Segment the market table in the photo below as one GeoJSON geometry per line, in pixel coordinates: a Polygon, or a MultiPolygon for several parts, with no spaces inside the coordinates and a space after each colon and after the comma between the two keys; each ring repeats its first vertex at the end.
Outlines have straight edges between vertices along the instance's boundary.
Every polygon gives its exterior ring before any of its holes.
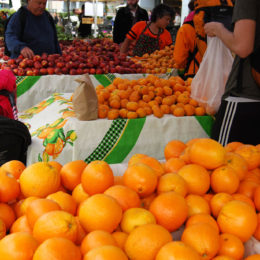
{"type": "MultiPolygon", "coordinates": [[[[136,153],[143,153],[161,160],[165,158],[163,152],[165,146],[170,140],[175,139],[181,140],[185,142],[193,138],[208,137],[210,133],[213,120],[210,116],[175,117],[171,115],[166,115],[160,119],[153,116],[137,119],[121,119],[113,120],[101,119],[90,121],[79,121],[75,116],[71,99],[74,90],[79,84],[74,80],[80,76],[55,76],[29,77],[17,78],[18,92],[18,101],[19,117],[29,128],[32,138],[32,143],[28,149],[27,164],[29,165],[38,161],[44,161],[55,160],[63,164],[69,161],[81,159],[87,162],[94,160],[104,160],[111,164],[127,162],[132,155],[136,153]]],[[[111,83],[115,75],[96,75],[90,77],[95,87],[100,84],[105,86],[111,83]]],[[[120,75],[121,78],[126,77],[136,78],[144,77],[144,75],[120,75]]]]}

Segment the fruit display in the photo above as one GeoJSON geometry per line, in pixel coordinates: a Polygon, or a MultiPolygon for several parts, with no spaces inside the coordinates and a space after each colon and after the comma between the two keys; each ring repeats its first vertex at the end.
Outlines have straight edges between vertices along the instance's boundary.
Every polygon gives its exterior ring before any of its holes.
{"type": "Polygon", "coordinates": [[[141,64],[146,73],[157,74],[161,74],[165,73],[170,69],[174,68],[173,52],[174,46],[175,45],[170,45],[172,46],[167,46],[163,49],[161,50],[157,50],[154,52],[150,54],[146,53],[141,57],[134,57],[130,58],[136,63],[141,64]]]}
{"type": "Polygon", "coordinates": [[[177,76],[173,76],[168,79],[164,79],[151,74],[146,77],[136,80],[132,80],[119,78],[115,78],[113,83],[106,87],[99,85],[96,88],[99,104],[98,111],[99,118],[106,118],[110,119],[123,118],[127,118],[131,119],[144,117],[152,114],[157,117],[160,118],[167,114],[171,114],[178,117],[181,116],[193,116],[195,115],[200,116],[205,115],[205,109],[190,97],[192,79],[190,78],[185,81],[177,76]]]}
{"type": "Polygon", "coordinates": [[[0,53],[0,57],[4,61],[0,64],[2,69],[12,70],[16,76],[29,76],[61,74],[79,75],[87,73],[92,74],[97,74],[118,73],[123,74],[144,73],[141,64],[137,64],[124,54],[120,54],[119,45],[112,42],[112,40],[104,38],[105,39],[94,39],[87,41],[81,40],[65,41],[61,41],[60,44],[62,51],[62,55],[56,54],[46,55],[48,54],[36,55],[31,59],[25,58],[21,55],[16,59],[11,59],[7,56],[4,55],[4,48],[1,48],[0,53]]]}
{"type": "Polygon", "coordinates": [[[246,250],[248,241],[255,241],[259,246],[260,236],[260,145],[250,145],[239,142],[231,142],[224,147],[218,142],[208,138],[196,138],[185,143],[179,140],[171,140],[164,148],[165,161],[161,162],[154,158],[141,153],[132,155],[128,161],[128,164],[121,168],[120,176],[114,176],[113,167],[104,161],[94,161],[87,163],[81,160],[72,161],[62,165],[57,162],[39,162],[26,166],[18,160],[8,161],[0,167],[0,259],[40,260],[45,259],[68,260],[120,259],[155,260],[185,259],[243,260],[259,259],[260,253],[256,248],[250,252],[246,250]],[[174,238],[177,231],[180,238],[174,238]]]}

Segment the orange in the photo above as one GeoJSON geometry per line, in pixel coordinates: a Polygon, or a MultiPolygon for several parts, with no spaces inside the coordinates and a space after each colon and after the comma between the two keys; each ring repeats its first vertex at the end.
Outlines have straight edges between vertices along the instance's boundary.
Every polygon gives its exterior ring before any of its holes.
{"type": "Polygon", "coordinates": [[[30,203],[26,209],[26,216],[30,227],[32,228],[39,217],[48,212],[56,210],[61,210],[61,208],[58,203],[48,199],[36,199],[30,203]]]}
{"type": "Polygon", "coordinates": [[[91,195],[99,193],[102,193],[107,189],[114,184],[114,178],[112,170],[109,165],[109,164],[104,161],[93,161],[87,165],[83,172],[81,177],[81,181],[83,188],[87,194],[91,195]]]}
{"type": "Polygon", "coordinates": [[[98,108],[98,118],[106,118],[108,114],[108,111],[109,109],[107,105],[100,105],[99,103],[98,108]]]}
{"type": "Polygon", "coordinates": [[[155,259],[156,256],[161,247],[168,243],[168,242],[172,241],[172,237],[170,233],[163,227],[159,225],[155,224],[148,224],[137,227],[133,230],[129,235],[126,241],[125,246],[125,251],[129,259],[142,260],[146,260],[155,259]]]}
{"type": "Polygon", "coordinates": [[[102,246],[107,245],[111,245],[116,246],[116,242],[113,236],[109,232],[102,230],[94,230],[96,231],[92,231],[86,235],[81,244],[80,248],[83,255],[90,251],[91,249],[102,246]]]}
{"type": "Polygon", "coordinates": [[[184,231],[181,238],[181,241],[195,249],[203,259],[212,259],[218,252],[220,245],[220,238],[217,230],[210,225],[211,224],[203,223],[199,223],[197,224],[191,225],[184,229],[184,231]]]}
{"type": "Polygon", "coordinates": [[[81,175],[83,171],[87,165],[87,163],[82,160],[76,160],[67,163],[62,167],[60,171],[61,177],[61,182],[64,187],[71,191],[81,182],[81,175]]]}
{"type": "Polygon", "coordinates": [[[124,211],[130,208],[138,207],[141,205],[141,201],[138,195],[135,191],[130,188],[126,186],[120,185],[116,185],[112,186],[103,193],[112,197],[117,201],[124,211]]]}
{"type": "Polygon", "coordinates": [[[118,260],[126,260],[128,259],[126,255],[123,251],[123,250],[118,247],[111,245],[103,245],[105,246],[98,247],[91,250],[84,256],[83,260],[95,260],[93,259],[100,260],[111,260],[109,259],[118,260]]]}
{"type": "Polygon", "coordinates": [[[259,185],[260,185],[260,168],[256,168],[252,170],[247,172],[245,176],[244,181],[250,181],[254,182],[259,185]]]}
{"type": "Polygon", "coordinates": [[[220,211],[225,204],[233,200],[233,198],[230,194],[226,193],[216,193],[211,199],[209,203],[210,205],[212,215],[213,215],[216,219],[219,214],[220,211]]]}
{"type": "Polygon", "coordinates": [[[12,208],[12,207],[5,203],[0,203],[0,219],[2,219],[5,224],[6,230],[9,230],[14,221],[15,221],[16,217],[13,209],[12,208]]]}
{"type": "Polygon", "coordinates": [[[156,256],[155,260],[176,260],[174,259],[183,260],[191,259],[194,260],[200,260],[201,258],[199,254],[191,247],[180,241],[173,241],[166,244],[162,247],[161,248],[156,256]]]}
{"type": "Polygon", "coordinates": [[[72,194],[73,199],[76,201],[77,205],[78,205],[90,196],[87,194],[83,188],[82,184],[81,183],[79,184],[73,189],[72,194]]]}
{"type": "Polygon", "coordinates": [[[16,233],[10,234],[6,236],[1,240],[0,241],[0,253],[1,259],[15,260],[19,259],[20,260],[29,260],[33,259],[33,257],[34,253],[38,246],[38,243],[34,237],[30,234],[26,232],[18,232],[16,233]]]}
{"type": "Polygon", "coordinates": [[[134,229],[139,226],[147,224],[156,224],[156,220],[153,214],[149,211],[145,209],[141,208],[133,208],[126,210],[123,214],[123,216],[120,225],[122,231],[128,234],[129,233],[134,229]]]}
{"type": "Polygon", "coordinates": [[[81,245],[82,242],[86,235],[87,234],[82,225],[80,222],[79,218],[77,215],[75,218],[77,225],[77,235],[75,243],[77,245],[81,245]]]}
{"type": "Polygon", "coordinates": [[[203,213],[199,213],[199,214],[192,215],[191,218],[190,216],[186,222],[185,226],[188,227],[188,226],[200,223],[205,223],[210,225],[218,231],[219,234],[219,229],[218,225],[216,221],[211,215],[203,213]]]}
{"type": "Polygon", "coordinates": [[[260,211],[260,186],[258,186],[254,191],[254,193],[253,200],[256,208],[259,213],[260,211]]]}
{"type": "Polygon", "coordinates": [[[188,214],[188,207],[186,202],[184,198],[180,195],[174,192],[164,192],[166,193],[162,193],[155,198],[152,202],[149,209],[155,217],[158,223],[171,232],[176,230],[184,223],[187,218],[188,214]]]}
{"type": "Polygon", "coordinates": [[[20,176],[22,172],[26,167],[23,162],[16,160],[12,160],[10,161],[9,161],[1,165],[1,168],[5,171],[11,174],[17,179],[19,179],[20,176]]]}
{"type": "Polygon", "coordinates": [[[185,104],[184,107],[185,115],[188,116],[193,116],[195,113],[195,107],[190,104],[185,104]]]}
{"type": "Polygon", "coordinates": [[[37,219],[37,220],[34,225],[33,230],[33,236],[40,242],[42,242],[49,238],[54,237],[63,237],[75,242],[77,237],[77,224],[74,216],[69,213],[64,211],[59,210],[57,211],[51,211],[46,213],[37,219]]]}
{"type": "Polygon", "coordinates": [[[137,164],[130,165],[126,170],[123,175],[124,186],[125,185],[131,188],[138,193],[140,197],[145,197],[151,194],[155,191],[157,184],[157,175],[156,171],[147,165],[142,163],[135,163],[137,164]]]}
{"type": "Polygon", "coordinates": [[[152,157],[148,156],[141,156],[140,154],[140,157],[133,157],[133,158],[128,164],[129,166],[134,164],[135,163],[141,163],[145,164],[155,170],[156,173],[158,177],[159,177],[164,174],[164,169],[161,163],[156,159],[152,157]]]}
{"type": "Polygon", "coordinates": [[[232,195],[233,199],[236,200],[242,201],[250,205],[255,209],[255,205],[252,199],[251,199],[247,196],[243,194],[237,193],[233,194],[232,195]]]}
{"type": "Polygon", "coordinates": [[[22,173],[19,180],[20,180],[21,191],[25,197],[34,196],[43,198],[52,193],[56,192],[60,186],[60,175],[56,169],[52,166],[47,163],[43,162],[37,162],[27,167],[22,173]]]}
{"type": "Polygon", "coordinates": [[[181,141],[177,140],[173,140],[169,142],[168,142],[165,147],[164,150],[164,155],[166,160],[170,159],[171,158],[178,158],[184,150],[186,147],[186,145],[181,141]]]}
{"type": "Polygon", "coordinates": [[[55,168],[56,168],[56,170],[60,173],[61,168],[63,167],[62,164],[58,163],[60,162],[54,161],[49,161],[48,163],[55,168]]]}
{"type": "Polygon", "coordinates": [[[247,196],[251,199],[255,199],[252,197],[254,197],[254,193],[256,189],[256,188],[260,185],[255,182],[251,181],[250,181],[245,180],[241,181],[238,188],[237,193],[239,193],[243,194],[247,196]]]}
{"type": "Polygon", "coordinates": [[[188,186],[186,182],[183,178],[183,177],[175,173],[167,173],[160,177],[158,182],[157,189],[158,194],[165,192],[172,191],[173,191],[179,194],[184,197],[187,195],[188,191],[188,186]]]}
{"type": "Polygon", "coordinates": [[[202,214],[202,213],[206,214],[210,214],[210,208],[208,202],[201,196],[193,194],[189,194],[189,195],[185,197],[186,203],[187,201],[188,209],[188,217],[198,214],[202,214]]]}
{"type": "Polygon", "coordinates": [[[137,154],[132,155],[128,161],[128,166],[130,166],[134,164],[139,163],[141,159],[147,157],[147,155],[139,153],[135,153],[137,154]]]}
{"type": "Polygon", "coordinates": [[[206,113],[206,111],[204,107],[198,106],[200,107],[196,107],[195,110],[195,115],[198,116],[204,116],[206,113]]]}
{"type": "Polygon", "coordinates": [[[226,193],[231,194],[235,193],[238,189],[239,185],[239,178],[236,172],[231,167],[227,166],[222,166],[218,168],[217,168],[212,172],[211,177],[211,186],[212,190],[216,193],[220,193],[222,192],[226,193]]]}
{"type": "Polygon", "coordinates": [[[233,152],[240,146],[244,144],[240,142],[231,142],[227,144],[224,148],[225,148],[227,152],[233,152]]]}
{"type": "Polygon", "coordinates": [[[238,260],[243,258],[244,256],[244,250],[245,252],[244,246],[241,240],[236,236],[231,234],[225,233],[224,233],[220,235],[220,247],[218,253],[219,255],[223,255],[228,256],[234,259],[236,259],[238,260]]]}
{"type": "Polygon", "coordinates": [[[122,218],[122,209],[118,203],[115,199],[107,195],[103,194],[96,194],[83,201],[79,209],[79,218],[82,225],[87,232],[93,231],[98,229],[110,232],[113,232],[118,226],[122,218]]]}
{"type": "Polygon", "coordinates": [[[114,238],[116,242],[117,246],[123,250],[124,250],[125,243],[127,239],[128,235],[127,233],[119,231],[116,231],[112,233],[112,235],[114,238]]]}
{"type": "Polygon", "coordinates": [[[218,216],[217,221],[219,226],[222,233],[229,233],[235,235],[243,241],[241,242],[246,242],[254,233],[256,229],[257,225],[257,215],[255,211],[251,206],[246,203],[237,200],[233,200],[224,205],[221,210],[218,216]]]}
{"type": "Polygon", "coordinates": [[[16,219],[14,223],[12,225],[10,229],[10,233],[21,232],[27,232],[32,234],[32,229],[29,224],[28,221],[27,217],[24,215],[16,219]]]}
{"type": "Polygon", "coordinates": [[[7,202],[17,199],[20,194],[20,186],[18,182],[14,176],[10,173],[7,171],[0,168],[0,202],[7,202]]]}
{"type": "Polygon", "coordinates": [[[33,257],[33,260],[44,260],[48,259],[63,260],[81,260],[82,258],[79,248],[72,242],[68,239],[61,237],[54,237],[46,240],[42,243],[40,245],[36,250],[33,257]]]}
{"type": "Polygon", "coordinates": [[[178,173],[186,182],[188,186],[188,192],[193,194],[202,195],[206,193],[209,190],[210,186],[210,176],[207,170],[202,166],[195,164],[188,164],[184,166],[178,171],[178,173]]]}
{"type": "Polygon", "coordinates": [[[30,197],[25,198],[27,199],[23,199],[19,200],[12,205],[16,215],[16,217],[18,217],[22,216],[26,214],[26,210],[29,204],[33,201],[40,198],[32,196],[30,197]]]}
{"type": "Polygon", "coordinates": [[[118,118],[119,116],[119,110],[115,109],[112,109],[108,111],[108,115],[107,116],[109,120],[114,120],[118,118]]]}
{"type": "Polygon", "coordinates": [[[237,153],[243,157],[246,161],[248,166],[248,170],[251,170],[256,168],[260,166],[260,152],[256,147],[252,145],[245,144],[240,146],[235,150],[235,153],[237,153]]]}
{"type": "Polygon", "coordinates": [[[236,172],[238,176],[240,181],[244,179],[246,174],[248,170],[247,162],[246,161],[243,157],[238,154],[231,152],[227,152],[225,158],[225,164],[230,167],[236,172]]]}
{"type": "Polygon", "coordinates": [[[206,168],[211,170],[219,167],[223,165],[225,161],[225,156],[226,152],[223,146],[215,140],[207,138],[201,138],[195,142],[190,146],[189,153],[189,157],[191,162],[197,164],[198,164],[206,168]]]}
{"type": "Polygon", "coordinates": [[[185,161],[179,158],[169,158],[165,163],[165,172],[168,173],[177,173],[179,169],[180,169],[185,165],[185,161]]]}

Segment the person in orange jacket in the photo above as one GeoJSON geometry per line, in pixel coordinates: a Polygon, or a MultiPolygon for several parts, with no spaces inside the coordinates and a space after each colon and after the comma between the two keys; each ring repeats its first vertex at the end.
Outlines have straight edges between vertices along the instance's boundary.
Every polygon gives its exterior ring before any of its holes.
{"type": "Polygon", "coordinates": [[[174,57],[175,66],[178,70],[178,74],[183,77],[186,78],[190,77],[194,77],[198,69],[202,59],[198,51],[196,43],[196,33],[194,27],[193,21],[194,11],[194,0],[191,0],[189,4],[189,8],[191,12],[189,14],[185,19],[183,24],[178,31],[176,38],[173,57],[174,57]]]}

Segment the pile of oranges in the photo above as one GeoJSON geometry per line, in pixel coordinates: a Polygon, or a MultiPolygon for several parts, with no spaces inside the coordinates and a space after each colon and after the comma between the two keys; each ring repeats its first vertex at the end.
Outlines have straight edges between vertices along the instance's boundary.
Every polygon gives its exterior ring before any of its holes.
{"type": "Polygon", "coordinates": [[[136,63],[140,63],[144,69],[145,73],[158,74],[163,74],[167,72],[169,68],[174,68],[173,53],[174,45],[170,45],[172,46],[167,46],[163,49],[161,50],[157,50],[154,52],[150,54],[146,53],[141,57],[136,57],[130,58],[136,63]]]}
{"type": "Polygon", "coordinates": [[[255,254],[244,258],[245,247],[244,243],[253,237],[260,241],[260,145],[256,146],[233,142],[224,147],[212,139],[193,139],[186,143],[178,140],[169,141],[164,150],[165,162],[161,163],[154,158],[143,154],[135,154],[129,159],[127,167],[121,176],[114,176],[111,167],[105,161],[93,161],[88,164],[81,160],[72,161],[62,165],[57,162],[38,162],[26,167],[19,161],[10,161],[1,166],[0,171],[0,259],[39,260],[53,259],[58,260],[121,260],[134,259],[138,260],[205,259],[223,260],[236,259],[259,260],[260,255],[255,254]],[[173,240],[173,232],[183,228],[180,241],[173,240]]]}
{"type": "Polygon", "coordinates": [[[178,117],[183,116],[194,116],[192,115],[202,116],[206,113],[205,108],[199,105],[198,102],[190,97],[192,78],[189,78],[185,81],[178,76],[173,76],[168,79],[164,79],[151,74],[146,77],[136,80],[123,79],[119,78],[114,79],[113,83],[106,87],[99,85],[96,87],[96,91],[98,98],[99,105],[98,110],[98,114],[99,118],[109,118],[107,119],[126,118],[131,119],[144,117],[152,114],[160,119],[165,114],[171,114],[178,117]]]}

